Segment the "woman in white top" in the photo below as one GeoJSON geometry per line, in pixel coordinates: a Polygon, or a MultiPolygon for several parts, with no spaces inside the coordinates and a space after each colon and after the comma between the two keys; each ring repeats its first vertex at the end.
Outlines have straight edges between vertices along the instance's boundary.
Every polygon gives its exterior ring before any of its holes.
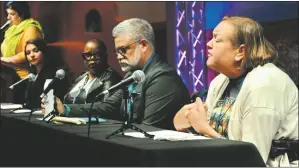
{"type": "Polygon", "coordinates": [[[273,140],[287,139],[288,140],[298,140],[298,90],[296,86],[289,76],[278,68],[274,64],[278,56],[274,47],[268,42],[263,33],[263,29],[260,24],[249,18],[243,17],[224,17],[214,30],[212,39],[207,43],[208,49],[208,55],[207,66],[212,69],[220,73],[211,83],[209,89],[206,103],[208,110],[205,109],[203,104],[199,97],[194,103],[184,106],[176,115],[174,119],[174,124],[177,130],[182,131],[187,131],[189,127],[193,127],[195,131],[210,137],[244,141],[253,143],[257,148],[266,164],[270,166],[291,166],[291,161],[287,153],[283,153],[278,156],[272,157],[269,156],[273,140]]]}

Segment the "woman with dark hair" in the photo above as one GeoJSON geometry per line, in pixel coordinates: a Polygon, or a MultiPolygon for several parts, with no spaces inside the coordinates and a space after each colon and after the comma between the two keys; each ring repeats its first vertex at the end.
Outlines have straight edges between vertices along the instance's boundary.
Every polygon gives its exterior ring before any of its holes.
{"type": "Polygon", "coordinates": [[[4,36],[4,40],[1,46],[1,54],[2,52],[1,62],[14,64],[20,67],[16,68],[16,72],[21,79],[25,78],[29,74],[28,69],[24,68],[25,60],[24,51],[24,47],[27,41],[31,39],[38,38],[43,38],[43,33],[42,28],[39,22],[31,18],[30,9],[28,3],[24,1],[11,1],[6,3],[7,20],[10,20],[12,25],[7,29],[4,36]]]}
{"type": "MultiPolygon", "coordinates": [[[[41,100],[40,96],[42,93],[46,79],[53,79],[55,76],[55,74],[58,69],[54,64],[51,58],[47,53],[48,50],[46,42],[42,39],[38,38],[37,39],[33,39],[26,42],[25,47],[25,53],[26,57],[25,58],[31,72],[36,74],[36,78],[29,88],[26,101],[27,100],[26,104],[31,108],[39,108],[41,100]]],[[[54,86],[54,95],[58,97],[59,98],[63,98],[67,91],[69,84],[68,86],[68,81],[66,77],[57,83],[57,87],[54,86]]]]}
{"type": "MultiPolygon", "coordinates": [[[[39,22],[31,18],[30,9],[28,3],[24,1],[10,1],[6,3],[7,20],[11,21],[11,25],[6,31],[4,35],[4,39],[1,45],[1,65],[5,65],[8,64],[13,66],[17,74],[13,82],[20,81],[18,80],[23,79],[28,76],[29,72],[26,65],[24,50],[25,45],[28,40],[36,38],[42,38],[44,37],[42,28],[39,22]]],[[[24,93],[26,85],[20,85],[13,90],[14,103],[24,103],[24,96],[20,94],[24,93]]]]}

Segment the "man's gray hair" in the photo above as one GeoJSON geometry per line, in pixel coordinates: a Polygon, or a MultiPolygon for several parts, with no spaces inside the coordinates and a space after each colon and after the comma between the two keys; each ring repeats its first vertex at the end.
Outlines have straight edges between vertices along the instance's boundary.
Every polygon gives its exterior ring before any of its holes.
{"type": "Polygon", "coordinates": [[[112,35],[114,38],[119,36],[120,34],[124,34],[126,35],[133,40],[136,41],[143,39],[144,39],[149,42],[149,44],[152,48],[154,52],[155,50],[155,41],[154,32],[152,26],[145,20],[138,18],[134,18],[126,20],[125,20],[120,23],[116,26],[114,28],[112,31],[112,35]]]}

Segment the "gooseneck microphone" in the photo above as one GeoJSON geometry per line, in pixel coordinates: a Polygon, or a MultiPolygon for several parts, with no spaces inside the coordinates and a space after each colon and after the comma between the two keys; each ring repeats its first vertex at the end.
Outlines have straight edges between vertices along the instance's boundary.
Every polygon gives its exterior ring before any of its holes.
{"type": "Polygon", "coordinates": [[[15,86],[19,85],[19,84],[24,82],[25,81],[29,80],[29,82],[30,82],[34,81],[36,76],[32,73],[30,73],[27,77],[15,83],[8,88],[10,89],[14,89],[15,86]]]}
{"type": "Polygon", "coordinates": [[[62,80],[65,76],[65,71],[62,69],[58,69],[60,70],[57,70],[54,78],[49,84],[45,90],[43,92],[40,97],[41,97],[41,98],[45,96],[43,95],[46,95],[50,90],[54,88],[56,82],[57,84],[57,81],[62,80]]]}
{"type": "Polygon", "coordinates": [[[93,100],[88,111],[88,116],[89,120],[88,127],[88,139],[90,135],[91,115],[91,111],[95,102],[98,98],[100,96],[107,94],[116,90],[122,88],[131,84],[132,83],[136,83],[143,82],[145,80],[145,76],[144,72],[140,70],[135,70],[132,75],[129,77],[125,79],[106,90],[97,95],[93,100]]]}
{"type": "Polygon", "coordinates": [[[136,82],[134,83],[138,83],[145,80],[145,76],[144,72],[140,70],[135,70],[137,71],[134,71],[132,75],[129,77],[123,80],[106,90],[102,92],[95,97],[97,97],[107,94],[116,90],[124,87],[130,85],[130,84],[136,82]]]}
{"type": "Polygon", "coordinates": [[[6,29],[12,22],[13,21],[9,20],[0,28],[0,31],[2,31],[6,29]]]}

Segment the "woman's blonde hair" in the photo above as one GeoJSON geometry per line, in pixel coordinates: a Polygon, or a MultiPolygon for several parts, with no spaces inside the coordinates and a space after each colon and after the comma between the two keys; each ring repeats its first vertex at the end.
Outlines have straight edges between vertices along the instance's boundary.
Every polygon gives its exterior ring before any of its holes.
{"type": "Polygon", "coordinates": [[[235,46],[239,46],[243,44],[245,45],[245,69],[248,70],[258,66],[259,65],[263,65],[267,63],[275,63],[278,57],[277,51],[276,50],[272,44],[265,38],[263,31],[263,27],[258,23],[250,18],[237,16],[225,16],[222,20],[222,21],[226,21],[230,23],[234,26],[235,29],[234,34],[231,40],[233,45],[235,46]]]}

